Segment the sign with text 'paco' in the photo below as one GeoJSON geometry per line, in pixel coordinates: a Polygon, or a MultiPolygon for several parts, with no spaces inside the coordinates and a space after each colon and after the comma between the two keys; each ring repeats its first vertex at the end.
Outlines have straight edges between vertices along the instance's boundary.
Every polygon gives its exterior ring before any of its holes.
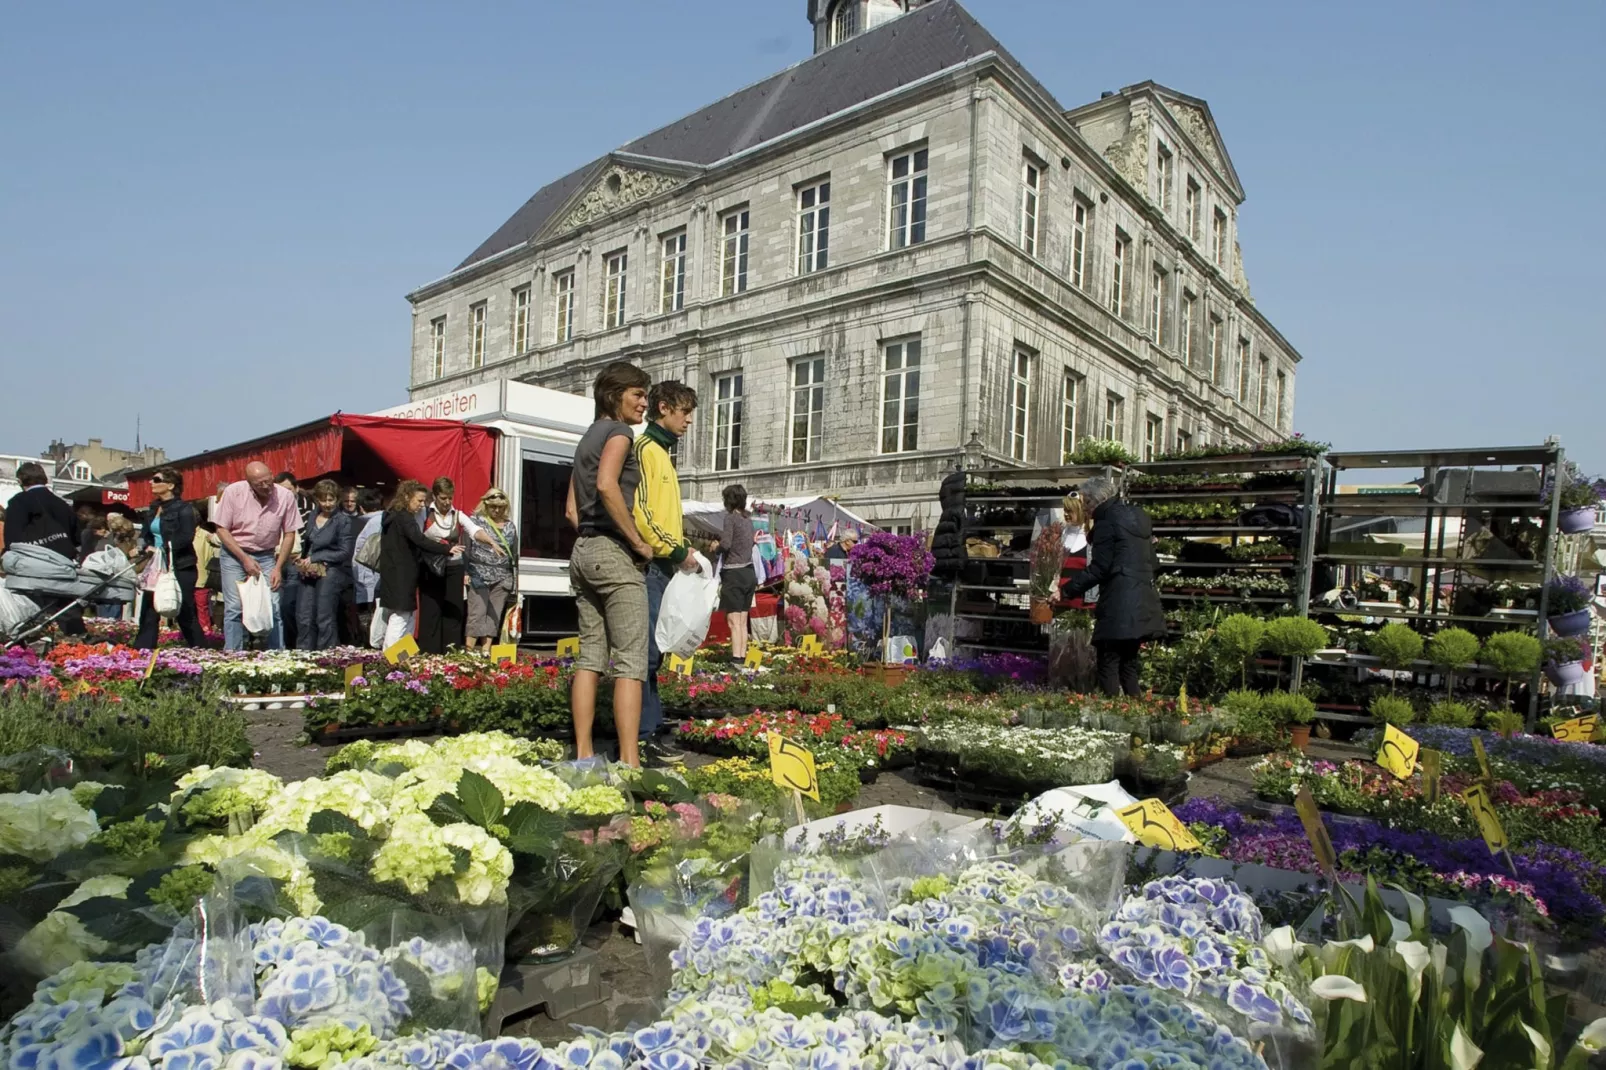
{"type": "Polygon", "coordinates": [[[1201,845],[1183,823],[1158,799],[1150,798],[1114,811],[1117,816],[1143,845],[1164,850],[1197,850],[1201,845]]]}

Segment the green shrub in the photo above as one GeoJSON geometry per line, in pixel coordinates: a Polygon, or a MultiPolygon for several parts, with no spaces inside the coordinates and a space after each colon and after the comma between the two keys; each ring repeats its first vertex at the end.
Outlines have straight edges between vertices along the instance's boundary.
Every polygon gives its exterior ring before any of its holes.
{"type": "Polygon", "coordinates": [[[1215,630],[1215,639],[1223,655],[1238,666],[1240,673],[1240,687],[1246,686],[1248,665],[1250,660],[1260,648],[1264,638],[1266,626],[1264,620],[1244,614],[1233,614],[1222,620],[1215,630]]]}
{"type": "Polygon", "coordinates": [[[1381,722],[1398,726],[1408,725],[1414,721],[1416,716],[1416,710],[1408,700],[1392,695],[1380,695],[1372,699],[1368,710],[1374,718],[1381,722]]]}
{"type": "MultiPolygon", "coordinates": [[[[1397,671],[1406,669],[1421,656],[1424,644],[1422,636],[1407,625],[1399,622],[1394,622],[1386,625],[1368,639],[1369,652],[1378,657],[1384,668],[1397,671]]],[[[1392,691],[1395,685],[1394,679],[1391,675],[1390,686],[1392,691]]]]}
{"type": "Polygon", "coordinates": [[[1469,704],[1448,700],[1442,700],[1432,704],[1426,718],[1426,723],[1434,725],[1446,725],[1458,727],[1472,727],[1477,721],[1477,711],[1469,704]]]}
{"type": "MultiPolygon", "coordinates": [[[[66,702],[39,690],[0,692],[0,751],[9,756],[48,747],[65,752],[90,768],[142,774],[158,771],[147,766],[146,755],[159,755],[172,770],[198,765],[249,765],[253,749],[247,737],[245,716],[235,708],[190,691],[129,694],[115,702],[87,695],[66,702]]],[[[8,790],[17,790],[21,783],[3,785],[8,790]]],[[[27,776],[18,768],[11,779],[27,776]]]]}
{"type": "Polygon", "coordinates": [[[1308,724],[1315,719],[1316,707],[1313,701],[1304,695],[1278,692],[1266,695],[1261,705],[1261,713],[1272,722],[1280,724],[1308,724]]]}
{"type": "Polygon", "coordinates": [[[1486,662],[1504,677],[1507,704],[1510,705],[1512,681],[1514,677],[1531,675],[1539,666],[1543,650],[1539,640],[1533,636],[1519,631],[1503,631],[1490,636],[1485,642],[1483,656],[1486,662]]]}
{"type": "Polygon", "coordinates": [[[1276,745],[1282,739],[1284,721],[1268,714],[1265,708],[1268,697],[1252,691],[1241,690],[1229,693],[1218,708],[1218,712],[1222,714],[1228,731],[1238,739],[1276,745]]]}
{"type": "Polygon", "coordinates": [[[1272,620],[1266,624],[1264,642],[1265,648],[1280,657],[1309,657],[1328,644],[1328,631],[1317,622],[1302,617],[1280,617],[1272,620]]]}
{"type": "Polygon", "coordinates": [[[1446,698],[1453,696],[1455,673],[1473,664],[1478,657],[1479,641],[1473,633],[1457,626],[1439,630],[1427,644],[1426,653],[1429,660],[1435,665],[1445,670],[1447,678],[1446,698]]]}

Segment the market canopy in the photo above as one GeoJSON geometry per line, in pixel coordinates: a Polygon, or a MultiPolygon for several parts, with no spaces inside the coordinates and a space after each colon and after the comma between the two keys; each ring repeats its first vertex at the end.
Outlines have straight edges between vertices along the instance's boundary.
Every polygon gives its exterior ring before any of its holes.
{"type": "Polygon", "coordinates": [[[259,460],[275,472],[290,471],[303,483],[327,475],[339,475],[344,481],[373,486],[414,478],[428,486],[438,475],[453,479],[458,500],[471,507],[493,483],[496,431],[454,420],[411,419],[339,413],[307,424],[231,446],[130,473],[128,479],[129,505],[140,508],[151,502],[150,477],[157,467],[177,469],[184,479],[186,498],[208,497],[217,483],[243,480],[246,464],[259,460]]]}
{"type": "MultiPolygon", "coordinates": [[[[867,531],[878,531],[878,527],[830,498],[818,496],[803,496],[772,499],[749,499],[749,511],[755,514],[761,513],[770,517],[777,531],[802,530],[812,539],[825,539],[833,525],[861,534],[867,531]]],[[[721,529],[723,515],[726,511],[722,503],[685,500],[682,504],[683,520],[688,531],[705,536],[717,536],[721,529]]]]}

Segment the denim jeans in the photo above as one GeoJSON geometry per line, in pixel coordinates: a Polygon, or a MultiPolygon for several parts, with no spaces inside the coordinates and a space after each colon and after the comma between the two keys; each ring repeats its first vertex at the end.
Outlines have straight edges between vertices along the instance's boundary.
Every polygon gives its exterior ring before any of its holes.
{"type": "Polygon", "coordinates": [[[297,650],[323,650],[337,646],[340,603],[343,592],[350,587],[349,574],[344,567],[331,565],[325,575],[309,582],[304,580],[301,584],[297,626],[297,650]]]}
{"type": "MultiPolygon", "coordinates": [[[[225,650],[244,650],[246,634],[243,628],[241,598],[239,585],[246,578],[243,567],[232,553],[220,554],[224,616],[223,629],[225,650]]],[[[283,650],[283,636],[280,606],[280,592],[274,590],[272,597],[274,616],[273,628],[266,637],[267,649],[283,650]]],[[[276,558],[274,550],[251,554],[266,578],[271,572],[276,558]]]]}
{"type": "Polygon", "coordinates": [[[650,740],[662,728],[663,710],[658,688],[658,675],[664,657],[656,642],[656,627],[664,594],[671,576],[660,569],[656,561],[646,569],[648,648],[648,664],[645,684],[643,690],[639,740],[650,740]]]}

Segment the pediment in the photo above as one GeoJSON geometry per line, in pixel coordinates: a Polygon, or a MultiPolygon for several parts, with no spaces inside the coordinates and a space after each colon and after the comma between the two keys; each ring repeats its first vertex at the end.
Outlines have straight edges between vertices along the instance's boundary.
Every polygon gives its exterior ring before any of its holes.
{"type": "Polygon", "coordinates": [[[666,161],[662,164],[613,153],[599,162],[585,185],[555,217],[557,222],[547,229],[547,237],[582,228],[627,208],[633,204],[684,185],[700,169],[692,165],[678,166],[666,161]]]}
{"type": "Polygon", "coordinates": [[[1204,158],[1233,189],[1239,197],[1243,197],[1243,191],[1221,135],[1205,102],[1155,85],[1155,96],[1204,158]]]}

